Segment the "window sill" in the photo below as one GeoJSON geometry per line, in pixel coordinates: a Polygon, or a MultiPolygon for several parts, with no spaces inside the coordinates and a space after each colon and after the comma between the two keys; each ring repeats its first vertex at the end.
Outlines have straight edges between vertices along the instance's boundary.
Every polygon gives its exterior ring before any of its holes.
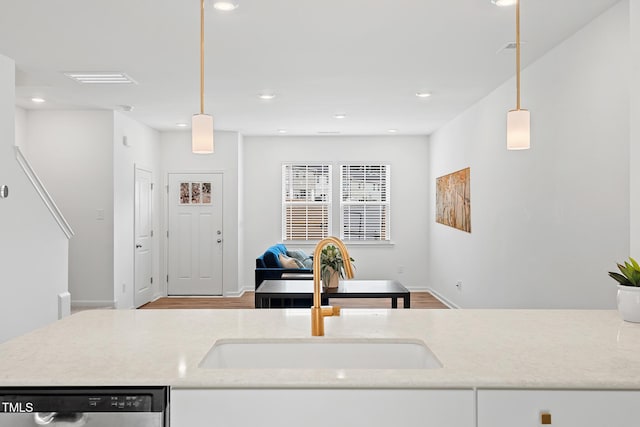
{"type": "MultiPolygon", "coordinates": [[[[390,247],[395,246],[395,241],[364,241],[356,240],[352,241],[348,240],[342,240],[346,246],[361,247],[390,247]]],[[[306,241],[286,240],[282,242],[288,247],[315,248],[319,241],[306,241]]]]}

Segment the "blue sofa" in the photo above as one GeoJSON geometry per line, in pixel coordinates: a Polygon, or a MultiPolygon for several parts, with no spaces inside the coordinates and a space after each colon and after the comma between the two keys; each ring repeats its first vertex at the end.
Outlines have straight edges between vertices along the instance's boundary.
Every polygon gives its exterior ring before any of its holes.
{"type": "MultiPolygon", "coordinates": [[[[278,256],[281,254],[287,256],[287,247],[283,244],[277,244],[270,247],[261,255],[256,259],[255,280],[255,288],[256,290],[263,280],[275,280],[280,279],[283,273],[310,274],[314,273],[311,269],[301,268],[292,269],[283,267],[278,256]]],[[[300,279],[308,279],[308,277],[301,277],[300,279]]]]}
{"type": "MultiPolygon", "coordinates": [[[[277,244],[270,247],[261,255],[256,259],[255,278],[255,289],[257,289],[264,280],[274,280],[281,279],[283,273],[288,273],[299,274],[299,277],[292,276],[287,278],[287,280],[309,280],[313,279],[309,275],[313,273],[313,269],[301,268],[284,268],[281,263],[279,257],[280,254],[287,255],[287,249],[285,245],[281,244],[277,244]]],[[[271,308],[309,308],[312,304],[312,298],[298,298],[294,299],[288,298],[280,301],[273,299],[271,301],[271,308]]]]}

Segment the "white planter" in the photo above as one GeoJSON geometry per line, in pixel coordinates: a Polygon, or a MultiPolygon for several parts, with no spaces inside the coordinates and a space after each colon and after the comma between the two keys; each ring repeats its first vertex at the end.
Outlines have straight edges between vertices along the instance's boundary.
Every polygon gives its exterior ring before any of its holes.
{"type": "Polygon", "coordinates": [[[618,285],[617,302],[619,312],[623,320],[631,322],[636,322],[640,323],[640,287],[618,285]]]}
{"type": "Polygon", "coordinates": [[[338,289],[339,285],[339,275],[338,271],[336,271],[331,267],[329,267],[330,273],[326,275],[329,277],[328,283],[325,282],[326,276],[325,278],[323,274],[322,282],[325,291],[334,290],[334,291],[338,289]]]}

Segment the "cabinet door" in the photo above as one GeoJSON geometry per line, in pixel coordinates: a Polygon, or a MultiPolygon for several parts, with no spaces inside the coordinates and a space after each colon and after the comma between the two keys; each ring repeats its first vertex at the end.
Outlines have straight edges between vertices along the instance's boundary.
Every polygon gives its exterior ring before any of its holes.
{"type": "Polygon", "coordinates": [[[392,426],[413,427],[475,427],[475,395],[473,390],[356,390],[352,389],[326,390],[291,390],[287,389],[255,390],[220,389],[216,390],[196,390],[174,389],[171,394],[171,427],[244,427],[251,426],[270,427],[308,427],[345,426],[388,427],[392,426]]]}
{"type": "Polygon", "coordinates": [[[478,427],[534,427],[542,425],[547,425],[563,427],[635,427],[640,426],[640,391],[581,391],[559,390],[478,390],[478,427]],[[547,419],[543,422],[541,414],[548,414],[547,419]]]}

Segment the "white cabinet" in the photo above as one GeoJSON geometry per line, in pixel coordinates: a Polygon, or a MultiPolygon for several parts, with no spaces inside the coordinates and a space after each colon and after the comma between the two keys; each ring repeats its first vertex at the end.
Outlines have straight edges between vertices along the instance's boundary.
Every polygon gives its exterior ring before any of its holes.
{"type": "Polygon", "coordinates": [[[478,422],[478,427],[532,427],[544,425],[541,419],[541,413],[550,413],[550,426],[567,427],[635,427],[640,426],[640,391],[608,391],[540,390],[481,390],[477,390],[478,422]]]}
{"type": "Polygon", "coordinates": [[[432,390],[302,389],[173,389],[171,393],[171,427],[246,427],[250,426],[299,427],[353,426],[380,427],[398,426],[407,427],[475,427],[475,394],[473,390],[432,390]]]}

